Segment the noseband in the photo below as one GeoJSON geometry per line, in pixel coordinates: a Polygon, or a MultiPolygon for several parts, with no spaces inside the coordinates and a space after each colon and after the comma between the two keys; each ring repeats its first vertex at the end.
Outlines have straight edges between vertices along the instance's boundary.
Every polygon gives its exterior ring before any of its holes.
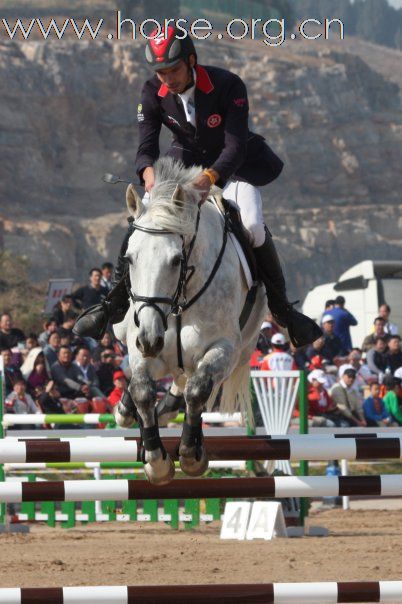
{"type": "MultiPolygon", "coordinates": [[[[182,248],[180,262],[180,271],[178,283],[175,291],[172,297],[165,297],[157,296],[151,297],[138,295],[133,292],[129,283],[127,288],[130,297],[133,302],[143,302],[138,309],[134,311],[134,321],[136,326],[139,327],[139,314],[142,309],[147,307],[151,307],[158,312],[161,317],[165,332],[168,328],[167,321],[169,315],[178,316],[187,308],[186,287],[195,270],[195,266],[189,266],[189,262],[198,232],[200,216],[200,205],[197,214],[195,232],[191,240],[187,251],[186,249],[184,236],[180,235],[182,242],[182,248]],[[158,304],[168,304],[170,307],[166,315],[158,304]]],[[[163,229],[156,229],[140,225],[134,221],[131,223],[132,229],[155,235],[166,235],[175,234],[174,232],[163,229]]]]}

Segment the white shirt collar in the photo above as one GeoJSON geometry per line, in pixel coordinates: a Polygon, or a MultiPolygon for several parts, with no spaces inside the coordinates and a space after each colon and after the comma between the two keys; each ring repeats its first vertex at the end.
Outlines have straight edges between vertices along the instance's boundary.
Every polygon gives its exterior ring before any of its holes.
{"type": "Polygon", "coordinates": [[[182,101],[184,110],[185,112],[187,121],[191,123],[195,127],[196,123],[195,114],[195,108],[194,97],[196,81],[197,74],[194,68],[192,68],[194,84],[184,92],[178,95],[182,101]]]}

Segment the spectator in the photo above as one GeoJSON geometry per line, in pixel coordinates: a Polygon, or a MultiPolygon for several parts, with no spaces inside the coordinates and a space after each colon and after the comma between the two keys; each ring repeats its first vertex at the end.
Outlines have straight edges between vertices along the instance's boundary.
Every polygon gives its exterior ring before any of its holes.
{"type": "Polygon", "coordinates": [[[366,425],[361,404],[355,391],[352,387],[356,377],[356,370],[348,368],[345,371],[339,383],[333,386],[330,393],[334,403],[350,426],[364,426],[366,425]]]}
{"type": "MultiPolygon", "coordinates": [[[[313,426],[324,426],[331,427],[339,425],[335,406],[332,399],[325,388],[326,378],[323,370],[315,369],[308,376],[309,387],[308,391],[309,411],[309,416],[311,417],[313,426]]],[[[339,416],[339,420],[341,420],[341,416],[339,416]]]]}
{"type": "Polygon", "coordinates": [[[44,354],[41,348],[38,347],[32,350],[31,350],[25,361],[21,367],[21,372],[26,383],[28,392],[35,398],[37,397],[39,392],[43,391],[46,384],[49,380],[49,375],[46,367],[44,354]]]}
{"type": "Polygon", "coordinates": [[[358,324],[357,320],[355,318],[350,312],[345,309],[345,298],[342,296],[338,296],[335,300],[335,305],[333,309],[329,310],[327,314],[331,315],[335,320],[334,332],[340,339],[342,343],[342,348],[341,355],[347,355],[352,348],[352,343],[350,333],[350,326],[354,326],[358,324]]]}
{"type": "Polygon", "coordinates": [[[41,409],[43,413],[48,414],[65,414],[65,410],[62,403],[60,399],[60,392],[55,384],[52,380],[47,383],[45,390],[39,397],[39,404],[41,409]]]}
{"type": "Polygon", "coordinates": [[[366,352],[374,347],[375,341],[377,337],[382,337],[388,340],[388,337],[385,331],[385,320],[380,316],[374,320],[374,332],[366,336],[363,342],[362,347],[362,352],[366,352]]]}
{"type": "Polygon", "coordinates": [[[24,379],[17,379],[14,384],[13,390],[6,399],[5,404],[7,413],[20,414],[35,414],[40,412],[33,399],[26,391],[26,385],[24,379]]]}
{"type": "Polygon", "coordinates": [[[109,262],[106,262],[102,264],[101,268],[102,276],[101,281],[101,285],[109,291],[112,289],[112,281],[113,271],[114,267],[113,264],[109,262]]]}
{"type": "Polygon", "coordinates": [[[38,342],[41,347],[44,348],[48,342],[51,333],[54,333],[57,329],[57,324],[55,320],[54,319],[50,319],[45,321],[43,327],[44,327],[44,331],[39,335],[38,342]]]}
{"type": "Polygon", "coordinates": [[[401,389],[402,380],[391,375],[387,375],[384,380],[384,384],[387,391],[384,397],[384,402],[386,409],[391,417],[398,425],[402,426],[402,387],[401,389]]]}
{"type": "Polygon", "coordinates": [[[378,376],[385,372],[387,366],[386,347],[387,349],[386,338],[380,336],[376,338],[374,347],[367,352],[366,357],[368,367],[372,373],[378,376]]]}
{"type": "Polygon", "coordinates": [[[75,322],[75,320],[78,315],[73,309],[73,299],[71,294],[65,294],[58,303],[54,306],[53,311],[53,318],[56,322],[59,327],[68,320],[71,319],[75,322]]]}
{"type": "Polygon", "coordinates": [[[342,349],[343,348],[342,343],[340,339],[334,332],[335,325],[335,321],[331,314],[325,314],[322,320],[323,335],[324,339],[324,344],[320,351],[320,355],[330,363],[332,364],[335,358],[341,355],[342,349]]]}
{"type": "Polygon", "coordinates": [[[105,349],[101,354],[101,361],[99,365],[97,370],[97,374],[99,381],[99,386],[101,391],[105,393],[106,396],[108,396],[114,388],[113,377],[115,370],[114,359],[115,361],[115,354],[113,349],[105,349]]]}
{"type": "Polygon", "coordinates": [[[10,394],[13,390],[15,383],[19,380],[23,379],[20,369],[12,365],[12,353],[10,349],[6,348],[1,351],[1,355],[3,360],[4,376],[4,384],[5,392],[6,396],[10,394]]]}
{"type": "Polygon", "coordinates": [[[268,321],[263,321],[261,327],[259,336],[257,344],[257,348],[262,354],[264,356],[268,354],[271,348],[271,339],[273,334],[272,329],[272,323],[268,321]]]}
{"type": "Polygon", "coordinates": [[[299,348],[295,348],[291,343],[290,349],[296,365],[298,369],[303,370],[308,367],[310,363],[309,359],[307,355],[307,345],[299,348]]]}
{"type": "Polygon", "coordinates": [[[296,365],[293,358],[289,353],[284,351],[289,347],[287,341],[284,335],[280,333],[276,333],[271,337],[272,352],[265,356],[261,364],[261,370],[279,371],[297,369],[296,365]]]}
{"type": "Polygon", "coordinates": [[[120,370],[113,373],[113,380],[114,388],[110,394],[109,393],[108,399],[110,403],[113,407],[118,404],[127,388],[127,382],[126,377],[123,371],[120,370]]]}
{"type": "Polygon", "coordinates": [[[89,349],[83,346],[78,349],[74,362],[78,368],[80,373],[80,381],[89,386],[89,393],[91,397],[104,397],[104,393],[99,389],[99,380],[94,367],[91,363],[91,354],[89,349]]]}
{"type": "Polygon", "coordinates": [[[39,343],[38,338],[36,334],[31,332],[32,333],[29,333],[26,339],[25,346],[25,352],[28,354],[31,350],[40,346],[39,343]]]}
{"type": "Polygon", "coordinates": [[[106,331],[105,333],[97,345],[97,346],[93,352],[93,360],[96,362],[100,362],[102,352],[108,349],[113,348],[113,340],[112,336],[109,331],[106,331]]]}
{"type": "Polygon", "coordinates": [[[363,409],[366,422],[368,427],[373,427],[388,426],[392,423],[392,419],[385,406],[383,399],[379,396],[380,392],[380,387],[378,382],[373,382],[370,386],[370,396],[366,398],[363,404],[363,409]]]}
{"type": "Polygon", "coordinates": [[[391,310],[390,306],[387,304],[382,304],[379,309],[379,316],[380,316],[384,319],[385,323],[385,332],[390,335],[397,335],[399,330],[397,325],[390,322],[390,318],[391,310]]]}
{"type": "Polygon", "coordinates": [[[323,335],[320,337],[311,344],[307,346],[306,351],[306,356],[309,362],[314,357],[319,356],[323,358],[322,354],[322,350],[324,346],[325,342],[325,339],[323,335]]]}
{"type": "Polygon", "coordinates": [[[12,349],[18,345],[19,343],[23,343],[25,340],[25,336],[22,330],[14,327],[13,328],[11,316],[9,313],[3,313],[0,318],[0,349],[12,349]]]}
{"type": "Polygon", "coordinates": [[[58,389],[63,397],[74,399],[84,397],[89,398],[90,394],[90,386],[82,381],[82,373],[77,365],[72,362],[72,353],[69,347],[65,346],[61,346],[58,355],[58,360],[51,368],[52,376],[58,389]]]}
{"type": "Polygon", "coordinates": [[[89,273],[89,284],[79,288],[72,294],[73,300],[76,306],[81,309],[84,310],[94,305],[99,304],[104,301],[108,293],[107,289],[101,285],[102,271],[98,268],[93,268],[89,273]]]}
{"type": "Polygon", "coordinates": [[[50,333],[48,344],[43,348],[44,355],[49,367],[51,368],[53,364],[57,362],[58,358],[58,352],[60,348],[61,344],[61,339],[59,333],[57,331],[50,333]]]}
{"type": "Polygon", "coordinates": [[[353,368],[356,372],[356,378],[353,387],[357,392],[363,391],[366,386],[375,378],[366,363],[362,363],[362,354],[360,349],[354,348],[349,354],[347,358],[347,363],[341,365],[338,372],[340,377],[342,376],[344,372],[347,368],[353,368]]]}
{"type": "Polygon", "coordinates": [[[386,365],[389,370],[393,375],[397,369],[402,366],[402,358],[401,343],[401,339],[399,335],[391,336],[388,342],[388,351],[386,354],[386,365]]]}

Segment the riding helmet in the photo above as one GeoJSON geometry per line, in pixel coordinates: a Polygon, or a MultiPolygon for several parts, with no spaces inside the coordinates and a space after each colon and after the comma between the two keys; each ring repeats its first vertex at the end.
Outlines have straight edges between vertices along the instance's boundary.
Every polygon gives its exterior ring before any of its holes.
{"type": "Polygon", "coordinates": [[[160,34],[156,36],[157,30],[155,29],[150,35],[155,37],[147,41],[145,52],[146,59],[148,63],[155,71],[172,67],[178,63],[182,58],[187,64],[189,55],[193,54],[197,57],[193,41],[188,34],[182,40],[175,36],[183,37],[183,31],[173,26],[169,26],[167,32],[167,36],[165,37],[164,29],[160,34]]]}

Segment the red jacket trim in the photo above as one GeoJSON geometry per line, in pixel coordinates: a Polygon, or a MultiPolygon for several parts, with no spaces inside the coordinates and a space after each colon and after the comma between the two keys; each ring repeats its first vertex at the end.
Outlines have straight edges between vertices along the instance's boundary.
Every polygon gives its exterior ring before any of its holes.
{"type": "MultiPolygon", "coordinates": [[[[205,68],[197,64],[195,68],[197,76],[196,83],[196,88],[207,94],[208,94],[214,90],[214,86],[211,81],[208,73],[205,68]]],[[[167,86],[162,83],[158,91],[158,96],[165,97],[169,91],[167,86]]]]}

